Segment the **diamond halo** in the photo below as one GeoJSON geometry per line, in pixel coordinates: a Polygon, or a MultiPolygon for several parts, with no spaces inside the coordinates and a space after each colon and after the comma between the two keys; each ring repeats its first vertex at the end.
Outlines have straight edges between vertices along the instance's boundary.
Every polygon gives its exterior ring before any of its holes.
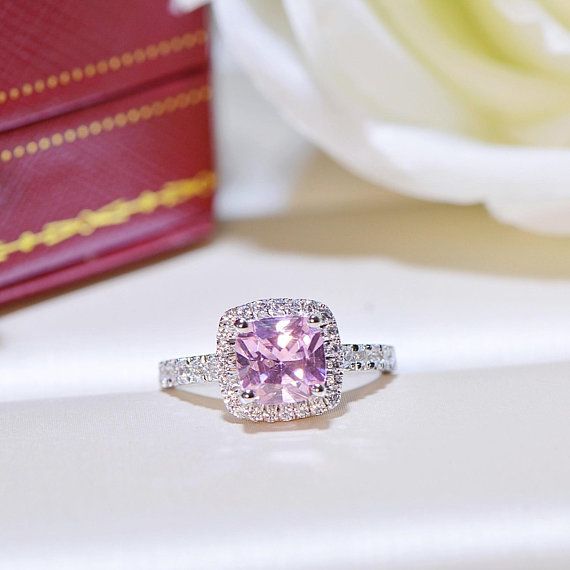
{"type": "Polygon", "coordinates": [[[256,421],[285,421],[323,414],[337,406],[340,400],[343,376],[341,346],[337,324],[329,307],[322,303],[307,299],[288,299],[284,298],[254,301],[228,310],[221,317],[218,329],[216,355],[219,368],[219,379],[223,398],[228,411],[236,417],[256,421]],[[235,325],[240,319],[247,323],[260,321],[271,317],[281,317],[285,318],[298,317],[315,320],[323,340],[325,362],[324,389],[321,393],[315,393],[300,401],[277,403],[262,403],[256,398],[246,402],[243,397],[243,387],[237,369],[235,344],[241,331],[235,325]]]}
{"type": "Polygon", "coordinates": [[[238,418],[259,422],[288,421],[322,414],[335,408],[340,400],[344,373],[349,371],[372,370],[382,373],[391,373],[397,368],[394,347],[382,344],[341,344],[337,324],[327,304],[308,299],[279,298],[254,301],[226,310],[219,321],[216,353],[176,358],[159,362],[159,386],[164,389],[197,383],[219,382],[222,396],[228,412],[238,418]]]}

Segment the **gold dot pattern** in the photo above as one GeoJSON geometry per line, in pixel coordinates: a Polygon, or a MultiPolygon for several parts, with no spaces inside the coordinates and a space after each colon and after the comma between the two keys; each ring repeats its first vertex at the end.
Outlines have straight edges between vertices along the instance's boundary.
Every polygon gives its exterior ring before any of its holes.
{"type": "Polygon", "coordinates": [[[124,68],[142,64],[149,60],[165,57],[173,53],[177,53],[185,49],[190,50],[196,46],[203,45],[208,41],[208,33],[204,30],[199,30],[165,40],[128,52],[110,57],[95,63],[88,63],[82,68],[78,67],[71,70],[65,70],[51,75],[45,79],[39,79],[33,83],[26,83],[19,87],[12,87],[4,90],[0,89],[0,105],[32,95],[43,93],[48,88],[52,90],[58,87],[64,87],[73,82],[79,82],[110,72],[117,72],[124,68]]]}
{"type": "Polygon", "coordinates": [[[69,128],[62,132],[43,137],[36,141],[31,141],[23,145],[19,145],[11,149],[4,149],[0,151],[0,162],[7,163],[15,159],[20,159],[27,155],[33,155],[41,151],[46,151],[53,147],[58,147],[65,143],[70,144],[104,132],[109,132],[116,128],[121,128],[162,116],[190,106],[194,106],[211,99],[211,89],[207,84],[198,88],[188,90],[152,103],[129,109],[125,112],[120,112],[97,121],[93,121],[87,125],[82,124],[75,128],[69,128]]]}

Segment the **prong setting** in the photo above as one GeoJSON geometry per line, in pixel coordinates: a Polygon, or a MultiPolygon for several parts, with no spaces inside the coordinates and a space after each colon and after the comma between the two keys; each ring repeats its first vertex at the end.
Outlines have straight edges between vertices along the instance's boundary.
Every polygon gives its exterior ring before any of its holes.
{"type": "Polygon", "coordinates": [[[314,396],[324,396],[325,394],[326,388],[324,384],[317,384],[313,386],[312,385],[311,391],[314,396]]]}
{"type": "Polygon", "coordinates": [[[247,320],[241,317],[237,318],[234,322],[234,327],[239,331],[237,332],[243,333],[248,332],[250,329],[250,325],[247,320]]]}
{"type": "Polygon", "coordinates": [[[342,350],[337,326],[333,314],[327,306],[320,302],[304,299],[268,299],[251,302],[228,310],[222,315],[219,326],[216,357],[219,365],[219,379],[223,398],[229,412],[239,418],[265,422],[284,421],[319,415],[337,406],[340,401],[344,371],[342,350]],[[255,332],[257,324],[265,318],[280,317],[303,317],[310,326],[319,329],[324,347],[325,371],[322,381],[310,388],[305,400],[289,402],[268,403],[251,394],[243,387],[241,377],[237,372],[237,360],[239,352],[235,347],[243,332],[255,332]]]}
{"type": "Polygon", "coordinates": [[[253,402],[255,399],[255,393],[251,390],[245,390],[240,394],[240,398],[241,402],[245,404],[249,404],[253,402]]]}

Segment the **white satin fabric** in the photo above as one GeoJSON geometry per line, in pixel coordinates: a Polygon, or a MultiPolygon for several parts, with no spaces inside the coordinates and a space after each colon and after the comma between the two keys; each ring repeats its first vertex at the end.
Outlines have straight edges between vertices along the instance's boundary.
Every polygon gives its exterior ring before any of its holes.
{"type": "Polygon", "coordinates": [[[220,60],[217,97],[221,186],[218,207],[224,219],[213,242],[172,258],[3,314],[0,324],[0,567],[12,570],[317,569],[335,570],[566,569],[570,566],[570,459],[567,442],[570,389],[570,289],[569,240],[530,235],[493,222],[481,208],[431,204],[377,190],[313,150],[273,112],[227,60],[220,60]],[[401,372],[393,378],[347,377],[343,405],[329,416],[281,425],[238,424],[227,416],[213,386],[183,397],[157,392],[157,361],[166,357],[213,351],[218,316],[229,306],[266,296],[307,296],[326,301],[335,313],[345,342],[388,341],[397,346],[401,372]]]}
{"type": "MultiPolygon", "coordinates": [[[[570,39],[570,12],[567,3],[556,0],[459,0],[455,2],[370,0],[224,0],[213,3],[224,40],[263,94],[275,104],[299,131],[353,172],[374,183],[415,197],[458,204],[484,203],[498,220],[539,233],[570,234],[570,39]]],[[[174,0],[174,6],[191,8],[197,3],[192,0],[174,0]]]]}
{"type": "Polygon", "coordinates": [[[452,570],[536,570],[567,570],[570,563],[570,458],[567,443],[570,365],[438,373],[404,374],[347,392],[341,407],[330,415],[291,424],[258,426],[235,423],[225,414],[221,402],[205,393],[180,398],[153,392],[0,404],[0,568],[12,570],[310,570],[452,570]]]}

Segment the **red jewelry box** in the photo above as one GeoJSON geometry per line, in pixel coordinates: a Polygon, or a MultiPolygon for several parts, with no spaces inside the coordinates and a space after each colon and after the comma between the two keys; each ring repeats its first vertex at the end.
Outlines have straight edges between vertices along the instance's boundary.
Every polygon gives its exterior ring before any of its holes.
{"type": "Polygon", "coordinates": [[[168,1],[106,0],[42,0],[22,0],[0,3],[0,305],[30,296],[203,239],[212,229],[212,197],[215,181],[211,146],[209,64],[207,11],[204,7],[184,16],[171,14],[168,1]]]}

